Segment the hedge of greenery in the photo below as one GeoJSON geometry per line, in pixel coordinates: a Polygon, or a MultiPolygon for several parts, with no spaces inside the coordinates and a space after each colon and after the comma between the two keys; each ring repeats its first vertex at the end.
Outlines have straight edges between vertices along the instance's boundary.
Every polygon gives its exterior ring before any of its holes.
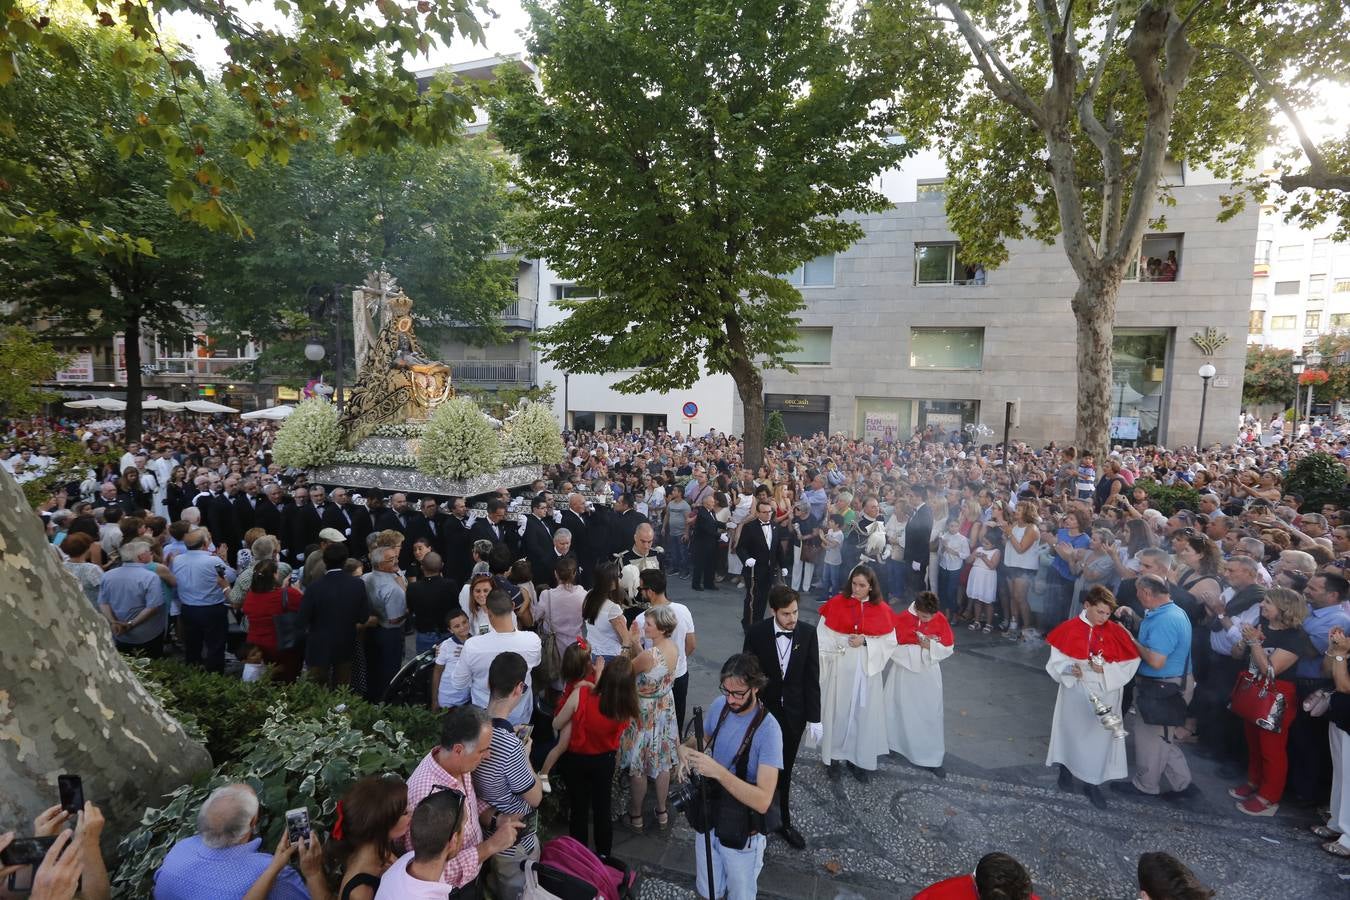
{"type": "Polygon", "coordinates": [[[1320,513],[1324,504],[1332,504],[1338,507],[1345,507],[1350,500],[1345,467],[1337,457],[1326,453],[1311,453],[1296,462],[1285,479],[1283,488],[1285,492],[1295,494],[1302,498],[1301,511],[1320,513]]]}
{"type": "Polygon", "coordinates": [[[1179,509],[1186,509],[1194,511],[1198,509],[1199,493],[1191,486],[1183,482],[1170,486],[1163,485],[1151,479],[1138,479],[1133,486],[1144,489],[1149,498],[1151,507],[1170,517],[1179,509]]]}

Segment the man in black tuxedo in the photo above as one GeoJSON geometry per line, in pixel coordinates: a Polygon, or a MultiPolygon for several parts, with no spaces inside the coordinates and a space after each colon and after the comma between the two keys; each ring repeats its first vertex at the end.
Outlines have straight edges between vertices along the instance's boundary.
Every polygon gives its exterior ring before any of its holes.
{"type": "Polygon", "coordinates": [[[302,564],[302,557],[307,546],[312,543],[317,543],[317,533],[321,527],[309,499],[309,492],[306,487],[298,486],[292,492],[293,502],[281,508],[281,530],[280,537],[287,554],[288,561],[295,567],[302,564]]]}
{"type": "Polygon", "coordinates": [[[447,516],[439,510],[439,505],[434,497],[423,497],[420,502],[420,514],[410,515],[400,556],[400,566],[405,572],[413,565],[412,545],[419,538],[424,538],[432,549],[441,548],[447,516]]]}
{"type": "Polygon", "coordinates": [[[341,487],[335,487],[331,495],[331,502],[327,506],[323,519],[323,527],[330,527],[344,534],[350,551],[364,557],[367,546],[367,539],[373,530],[370,514],[365,508],[351,503],[348,489],[341,487]]]}
{"type": "Polygon", "coordinates": [[[209,489],[195,497],[194,503],[201,513],[202,525],[206,527],[211,535],[212,542],[217,545],[224,544],[228,549],[229,561],[232,565],[237,556],[238,547],[242,534],[237,527],[232,500],[225,495],[222,483],[216,479],[209,483],[209,489]]]}
{"type": "Polygon", "coordinates": [[[514,555],[519,549],[519,536],[518,527],[513,523],[506,520],[507,503],[499,498],[488,500],[486,517],[477,518],[470,530],[473,540],[489,540],[495,543],[505,543],[514,555]]]}
{"type": "MultiPolygon", "coordinates": [[[[911,489],[911,505],[913,510],[905,528],[904,568],[906,573],[908,592],[904,595],[908,600],[927,588],[927,569],[930,557],[930,543],[932,539],[933,516],[931,508],[927,505],[928,489],[926,485],[916,483],[911,489]]],[[[896,591],[898,585],[891,588],[896,591]]]]}
{"type": "Polygon", "coordinates": [[[241,537],[258,524],[257,519],[257,506],[261,498],[257,480],[250,478],[243,481],[239,490],[229,497],[233,506],[234,516],[241,537]]]}
{"type": "Polygon", "coordinates": [[[743,577],[746,583],[742,625],[745,630],[763,618],[771,588],[779,581],[788,565],[784,557],[783,546],[785,536],[782,529],[776,528],[772,522],[774,506],[771,500],[758,500],[755,504],[755,518],[747,521],[742,525],[735,551],[745,567],[743,577]]]}
{"type": "Polygon", "coordinates": [[[472,538],[468,518],[468,510],[464,497],[450,497],[447,504],[450,514],[445,518],[442,545],[439,551],[442,555],[444,563],[444,574],[447,580],[459,587],[468,580],[473,561],[471,556],[472,538]]]}
{"type": "Polygon", "coordinates": [[[536,584],[549,584],[554,555],[550,513],[550,501],[547,493],[539,493],[532,499],[530,512],[525,520],[525,529],[521,539],[521,548],[525,557],[530,562],[532,578],[536,584]]]}
{"type": "Polygon", "coordinates": [[[818,643],[815,629],[799,621],[798,594],[786,585],[778,584],[769,593],[769,603],[774,617],[756,623],[746,632],[743,650],[757,658],[769,683],[759,692],[760,700],[779,723],[783,737],[783,764],[777,788],[782,824],[779,833],[789,845],[799,850],[805,847],[804,837],[791,825],[789,799],[792,770],[803,734],[810,728],[818,742],[820,735],[821,704],[818,643]]]}
{"type": "Polygon", "coordinates": [[[283,495],[281,487],[275,483],[269,483],[262,489],[260,498],[253,504],[255,526],[263,528],[269,536],[279,537],[281,533],[281,517],[280,506],[283,495]]]}
{"type": "Polygon", "coordinates": [[[370,517],[372,530],[377,532],[388,530],[393,530],[406,535],[406,520],[401,518],[388,507],[383,491],[370,491],[366,498],[366,509],[370,517]]]}
{"type": "Polygon", "coordinates": [[[632,547],[635,533],[641,524],[650,524],[649,519],[636,510],[634,494],[625,492],[616,500],[608,520],[607,536],[609,549],[606,558],[613,557],[625,552],[632,547]]]}
{"type": "Polygon", "coordinates": [[[590,574],[594,567],[595,555],[590,533],[590,518],[583,495],[574,492],[567,497],[567,508],[562,511],[560,527],[570,532],[571,538],[570,550],[572,555],[577,559],[579,568],[578,584],[584,587],[590,587],[590,574]]]}

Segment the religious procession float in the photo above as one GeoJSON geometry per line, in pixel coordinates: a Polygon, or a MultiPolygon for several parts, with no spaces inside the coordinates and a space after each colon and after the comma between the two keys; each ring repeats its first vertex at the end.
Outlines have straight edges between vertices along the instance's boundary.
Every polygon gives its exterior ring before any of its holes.
{"type": "Polygon", "coordinates": [[[353,294],[353,316],[358,378],[342,411],[325,397],[303,400],[278,432],[272,451],[277,465],[307,471],[311,481],[348,487],[431,495],[475,497],[498,489],[526,486],[541,476],[543,465],[561,462],[564,450],[559,429],[548,405],[525,401],[502,421],[491,418],[470,398],[455,396],[450,367],[426,355],[415,334],[411,300],[388,274],[380,271],[353,294]]]}

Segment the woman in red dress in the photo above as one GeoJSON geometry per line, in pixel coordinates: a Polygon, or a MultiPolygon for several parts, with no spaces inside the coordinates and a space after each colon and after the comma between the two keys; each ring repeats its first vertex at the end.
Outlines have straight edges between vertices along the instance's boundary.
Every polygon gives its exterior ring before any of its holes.
{"type": "Polygon", "coordinates": [[[291,682],[299,675],[302,648],[279,649],[275,617],[283,612],[299,611],[302,595],[298,588],[278,581],[278,568],[275,560],[265,559],[255,565],[249,590],[245,596],[242,610],[248,621],[247,641],[259,647],[266,661],[274,665],[273,680],[291,682]]]}

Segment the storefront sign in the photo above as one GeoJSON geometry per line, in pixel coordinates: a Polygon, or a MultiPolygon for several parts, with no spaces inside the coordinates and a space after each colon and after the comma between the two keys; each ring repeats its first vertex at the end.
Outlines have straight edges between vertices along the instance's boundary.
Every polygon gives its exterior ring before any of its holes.
{"type": "Polygon", "coordinates": [[[82,350],[71,355],[70,363],[66,368],[56,373],[55,379],[57,383],[87,383],[93,381],[94,373],[94,368],[92,352],[88,350],[82,350]]]}
{"type": "Polygon", "coordinates": [[[894,443],[899,427],[899,412],[887,411],[864,411],[864,418],[863,439],[868,442],[879,440],[888,443],[894,443]]]}
{"type": "Polygon", "coordinates": [[[1140,428],[1140,417],[1112,417],[1110,421],[1110,435],[1111,439],[1132,440],[1138,440],[1140,428]]]}

